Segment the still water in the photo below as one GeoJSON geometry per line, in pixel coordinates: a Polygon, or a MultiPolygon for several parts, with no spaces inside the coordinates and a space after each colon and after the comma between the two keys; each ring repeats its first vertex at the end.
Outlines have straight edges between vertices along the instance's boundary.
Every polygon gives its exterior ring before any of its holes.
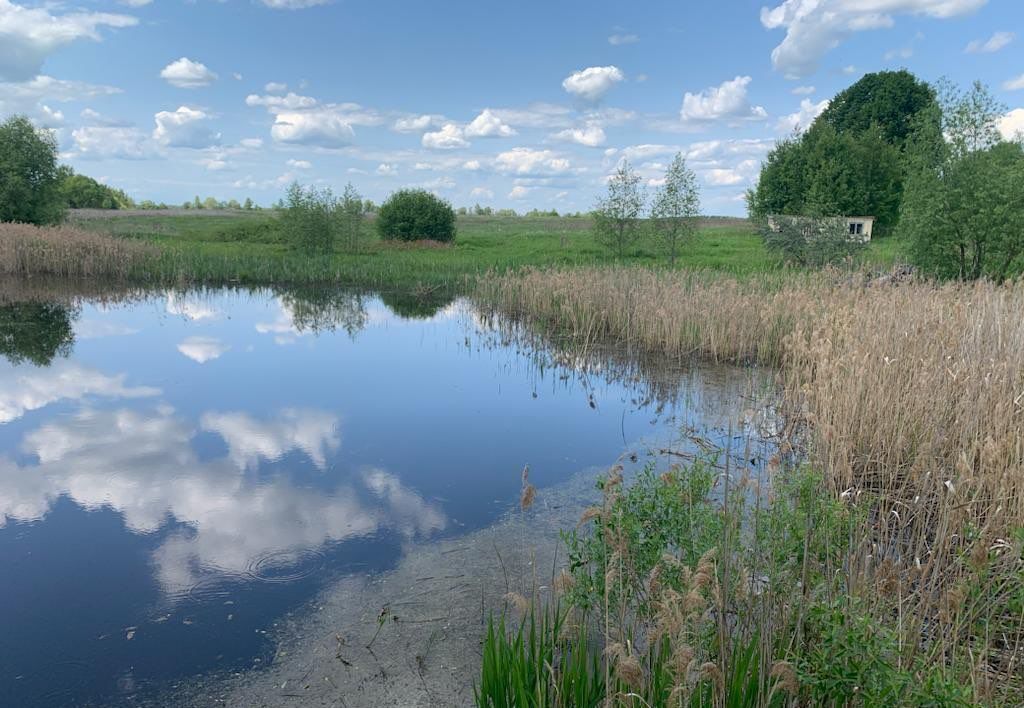
{"type": "Polygon", "coordinates": [[[0,306],[0,660],[0,706],[130,705],[173,680],[199,673],[251,666],[274,655],[267,628],[343,575],[383,572],[396,564],[411,542],[459,534],[491,524],[516,503],[524,464],[538,488],[554,484],[586,468],[608,465],[637,440],[668,446],[681,430],[724,428],[715,416],[737,408],[743,372],[664,370],[657,384],[611,366],[584,368],[579,360],[508,338],[461,301],[424,306],[420,302],[339,292],[214,291],[201,293],[163,292],[120,301],[0,306]]]}

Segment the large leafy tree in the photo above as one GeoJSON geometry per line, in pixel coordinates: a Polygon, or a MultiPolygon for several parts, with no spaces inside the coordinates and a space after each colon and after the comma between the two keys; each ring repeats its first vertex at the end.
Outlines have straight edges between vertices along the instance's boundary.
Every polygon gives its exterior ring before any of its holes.
{"type": "Polygon", "coordinates": [[[765,159],[757,187],[747,195],[751,216],[762,218],[772,214],[803,215],[868,215],[877,217],[877,232],[881,235],[892,229],[898,221],[906,163],[907,145],[917,136],[927,135],[933,148],[942,142],[935,91],[907,71],[870,73],[836,96],[807,131],[780,141],[765,159]]]}
{"type": "Polygon", "coordinates": [[[911,169],[903,202],[900,231],[909,240],[914,263],[928,274],[943,278],[975,279],[983,276],[1001,280],[1024,272],[1024,150],[1020,143],[1003,142],[996,127],[1003,110],[983,85],[977,84],[964,93],[944,87],[941,132],[947,138],[936,151],[930,140],[910,141],[911,169]]]}
{"type": "Polygon", "coordinates": [[[74,342],[73,322],[77,315],[77,310],[60,304],[27,302],[0,306],[0,354],[16,365],[28,362],[40,367],[49,366],[56,357],[67,357],[71,352],[74,342]]]}
{"type": "Polygon", "coordinates": [[[915,117],[936,103],[936,92],[925,82],[918,80],[909,70],[871,72],[835,96],[818,119],[819,123],[830,125],[839,134],[864,132],[874,126],[879,129],[886,142],[901,149],[915,127],[915,117]]]}
{"type": "Polygon", "coordinates": [[[75,173],[70,167],[64,166],[59,168],[61,180],[60,185],[60,193],[68,208],[77,209],[83,208],[96,209],[126,209],[134,207],[134,203],[123,191],[109,187],[87,176],[75,173]]]}
{"type": "Polygon", "coordinates": [[[39,224],[49,224],[59,222],[64,216],[64,206],[59,187],[61,175],[57,161],[57,143],[52,131],[37,129],[25,116],[13,116],[0,125],[0,221],[39,224]]]}

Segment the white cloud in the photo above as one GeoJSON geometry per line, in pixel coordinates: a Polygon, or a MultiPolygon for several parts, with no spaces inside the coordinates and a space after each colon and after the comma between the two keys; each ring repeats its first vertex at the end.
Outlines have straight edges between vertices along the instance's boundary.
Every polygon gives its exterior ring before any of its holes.
{"type": "Polygon", "coordinates": [[[263,148],[263,140],[259,138],[246,138],[239,141],[239,145],[244,148],[253,150],[263,148]]]}
{"type": "Polygon", "coordinates": [[[576,143],[588,147],[598,147],[604,144],[606,140],[606,135],[603,129],[598,125],[591,124],[584,127],[566,129],[552,135],[553,139],[576,143]]]}
{"type": "Polygon", "coordinates": [[[226,159],[226,156],[222,153],[218,153],[212,157],[199,160],[199,164],[209,171],[221,171],[233,169],[234,165],[226,159]]]}
{"type": "Polygon", "coordinates": [[[396,174],[397,172],[396,168],[392,164],[388,163],[382,163],[375,169],[376,174],[383,176],[390,176],[396,174]]]}
{"type": "Polygon", "coordinates": [[[615,84],[624,80],[624,74],[620,69],[614,66],[604,66],[602,67],[590,67],[573,73],[562,82],[563,88],[569,93],[587,101],[599,101],[615,84]]]}
{"type": "Polygon", "coordinates": [[[1024,74],[1021,75],[1006,81],[1003,85],[1004,89],[1009,91],[1024,90],[1024,74]]]}
{"type": "Polygon", "coordinates": [[[468,138],[503,137],[509,137],[517,135],[517,131],[509,125],[505,123],[493,112],[489,109],[485,109],[467,125],[464,131],[464,135],[468,138]]]}
{"type": "Polygon", "coordinates": [[[120,90],[111,86],[97,85],[75,81],[60,80],[41,74],[28,81],[0,83],[0,115],[7,115],[15,113],[24,113],[42,123],[47,117],[48,112],[43,106],[49,103],[58,102],[84,101],[92,98],[117,94],[120,90]]]}
{"type": "Polygon", "coordinates": [[[288,159],[286,165],[294,169],[308,170],[312,168],[312,163],[306,160],[288,159]]]}
{"type": "Polygon", "coordinates": [[[857,73],[858,69],[855,65],[846,65],[840,70],[843,74],[851,76],[857,73]]]}
{"type": "Polygon", "coordinates": [[[120,4],[128,7],[137,8],[143,7],[151,4],[153,0],[117,0],[118,4],[120,4]]]}
{"type": "Polygon", "coordinates": [[[792,89],[791,93],[795,95],[809,95],[814,93],[816,89],[814,86],[799,86],[792,89]]]}
{"type": "Polygon", "coordinates": [[[493,191],[487,188],[481,187],[474,187],[470,192],[470,196],[474,198],[493,199],[494,195],[493,191]]]}
{"type": "Polygon", "coordinates": [[[275,122],[271,128],[271,136],[276,142],[292,144],[308,145],[329,148],[343,147],[350,144],[354,138],[354,130],[346,119],[331,108],[320,109],[300,112],[283,112],[275,114],[275,122]]]}
{"type": "Polygon", "coordinates": [[[528,196],[530,191],[527,187],[520,185],[515,185],[508,195],[508,199],[519,200],[524,199],[528,196]]]}
{"type": "Polygon", "coordinates": [[[815,103],[808,99],[801,100],[799,110],[791,114],[780,117],[776,123],[776,130],[780,133],[791,133],[797,130],[804,130],[810,127],[811,123],[827,108],[830,102],[828,99],[815,103]]]}
{"type": "Polygon", "coordinates": [[[705,181],[712,186],[731,186],[746,182],[751,183],[758,172],[760,161],[753,159],[742,160],[735,168],[713,168],[703,171],[705,181]]]}
{"type": "Polygon", "coordinates": [[[763,107],[750,105],[747,96],[748,86],[752,80],[750,76],[739,76],[724,82],[719,86],[706,89],[697,94],[687,92],[684,97],[680,115],[684,122],[704,122],[724,119],[733,120],[767,118],[767,113],[763,107]]]}
{"type": "Polygon", "coordinates": [[[1024,139],[1024,108],[1016,108],[1005,115],[998,121],[998,128],[1005,140],[1015,140],[1024,139]]]}
{"type": "Polygon", "coordinates": [[[21,368],[5,363],[0,363],[0,424],[13,422],[25,414],[61,400],[82,400],[92,396],[102,396],[108,398],[139,398],[159,395],[159,389],[148,387],[132,387],[125,384],[126,375],[110,376],[74,362],[58,361],[47,368],[21,368]]]}
{"type": "Polygon", "coordinates": [[[284,409],[275,421],[259,421],[244,413],[205,413],[199,423],[204,430],[215,432],[221,435],[228,447],[228,456],[240,470],[255,469],[260,459],[277,460],[290,450],[299,449],[305,452],[318,468],[324,469],[327,454],[338,449],[341,441],[337,432],[338,417],[326,412],[312,410],[284,409]]]}
{"type": "Polygon", "coordinates": [[[990,38],[984,41],[976,40],[969,42],[964,51],[968,53],[993,53],[1000,50],[1012,42],[1015,38],[1015,32],[997,31],[990,38]]]}
{"type": "Polygon", "coordinates": [[[443,117],[436,115],[425,115],[409,116],[397,119],[393,122],[392,129],[396,132],[404,133],[423,132],[430,128],[438,126],[443,123],[443,117]]]}
{"type": "Polygon", "coordinates": [[[883,58],[887,61],[891,61],[897,58],[904,59],[910,59],[913,55],[913,49],[909,47],[905,47],[903,48],[890,50],[885,53],[883,58]]]}
{"type": "Polygon", "coordinates": [[[623,34],[617,33],[608,37],[608,43],[613,46],[617,46],[637,43],[640,39],[638,35],[630,33],[628,34],[623,34]]]}
{"type": "Polygon", "coordinates": [[[126,15],[78,11],[56,16],[46,7],[31,8],[16,4],[8,0],[0,0],[0,80],[17,82],[29,80],[39,74],[47,57],[62,47],[84,38],[99,41],[101,27],[121,28],[133,26],[139,22],[136,18],[126,15]]]}
{"type": "Polygon", "coordinates": [[[153,156],[153,148],[142,131],[131,127],[85,126],[72,131],[73,148],[71,153],[77,157],[88,159],[145,159],[153,156]]]}
{"type": "Polygon", "coordinates": [[[253,107],[260,106],[265,107],[272,111],[291,111],[316,107],[318,103],[314,98],[289,92],[286,96],[266,95],[262,96],[254,94],[247,96],[245,100],[246,105],[253,107]]]}
{"type": "Polygon", "coordinates": [[[210,305],[198,299],[183,299],[177,294],[173,292],[168,292],[165,309],[168,314],[179,316],[192,321],[212,320],[218,318],[221,313],[210,305]]]}
{"type": "Polygon", "coordinates": [[[537,174],[561,174],[569,171],[571,167],[569,160],[560,157],[551,150],[540,150],[523,147],[519,147],[500,153],[495,157],[495,165],[499,171],[508,174],[526,175],[537,174]]]}
{"type": "Polygon", "coordinates": [[[786,37],[771,53],[773,67],[790,77],[808,76],[815,71],[820,60],[826,53],[838,46],[852,33],[875,29],[892,27],[895,23],[894,16],[900,14],[921,15],[942,19],[969,13],[985,5],[988,0],[785,0],[773,8],[765,7],[761,10],[761,24],[768,29],[786,29],[786,37]]]}
{"type": "Polygon", "coordinates": [[[220,134],[215,132],[208,126],[208,122],[212,117],[202,110],[181,105],[176,111],[162,111],[155,114],[154,118],[156,126],[153,132],[153,139],[159,143],[169,147],[202,148],[218,144],[220,140],[220,134]]]}
{"type": "Polygon", "coordinates": [[[287,84],[283,83],[275,82],[269,82],[264,86],[264,90],[268,93],[282,93],[286,92],[288,88],[287,84]]]}
{"type": "Polygon", "coordinates": [[[466,161],[462,165],[462,169],[469,171],[478,171],[482,169],[482,163],[478,160],[475,159],[466,161]]]}
{"type": "Polygon", "coordinates": [[[226,345],[217,338],[195,336],[184,339],[177,347],[178,351],[190,359],[200,364],[217,359],[229,350],[230,346],[226,345]]]}
{"type": "Polygon", "coordinates": [[[444,150],[448,150],[468,147],[469,143],[464,138],[463,128],[454,123],[446,123],[439,131],[424,133],[421,140],[422,146],[429,149],[444,150]]]}
{"type": "Polygon", "coordinates": [[[198,88],[207,86],[217,79],[217,75],[202,63],[194,61],[186,57],[182,57],[163,68],[159,75],[172,85],[181,88],[198,88]]]}

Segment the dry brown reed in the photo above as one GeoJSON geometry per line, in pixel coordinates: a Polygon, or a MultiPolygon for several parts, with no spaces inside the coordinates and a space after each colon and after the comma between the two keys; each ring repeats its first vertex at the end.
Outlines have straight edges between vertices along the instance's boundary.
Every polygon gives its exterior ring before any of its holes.
{"type": "Polygon", "coordinates": [[[90,232],[69,226],[41,227],[25,224],[1,223],[0,228],[0,274],[11,276],[55,276],[63,278],[102,278],[125,279],[148,260],[156,255],[156,249],[147,245],[90,232]]]}
{"type": "Polygon", "coordinates": [[[975,697],[982,701],[993,682],[1021,673],[1022,617],[1013,615],[1021,574],[1021,550],[1012,535],[1024,526],[1024,283],[867,285],[859,279],[826,274],[741,280],[704,273],[674,273],[619,269],[533,270],[483,278],[477,294],[483,306],[544,333],[585,347],[614,343],[636,352],[778,365],[787,412],[806,440],[806,459],[824,475],[827,490],[863,511],[864,522],[837,573],[848,592],[869,604],[879,621],[899,626],[908,661],[921,652],[948,665],[971,663],[975,697]]]}

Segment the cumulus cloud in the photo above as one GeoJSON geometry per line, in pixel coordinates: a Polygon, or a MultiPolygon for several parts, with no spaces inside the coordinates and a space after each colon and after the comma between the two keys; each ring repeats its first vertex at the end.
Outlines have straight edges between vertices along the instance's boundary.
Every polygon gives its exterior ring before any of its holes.
{"type": "Polygon", "coordinates": [[[231,348],[217,338],[197,336],[187,338],[180,343],[177,348],[179,352],[188,358],[200,364],[217,359],[231,348]]]}
{"type": "Polygon", "coordinates": [[[307,170],[312,168],[312,163],[305,160],[289,159],[286,163],[288,167],[295,169],[307,170]]]}
{"type": "Polygon", "coordinates": [[[145,159],[153,156],[154,150],[146,134],[136,128],[130,127],[95,126],[84,126],[72,131],[73,146],[71,153],[76,157],[87,159],[145,159]]]}
{"type": "Polygon", "coordinates": [[[623,81],[625,77],[622,71],[614,66],[604,66],[600,67],[589,67],[573,73],[562,81],[562,85],[565,91],[581,99],[588,101],[599,101],[616,84],[623,81]]]}
{"type": "Polygon", "coordinates": [[[979,40],[974,40],[968,43],[965,48],[965,52],[970,53],[993,53],[1000,50],[1012,42],[1015,38],[1015,33],[1004,31],[998,31],[985,41],[979,40]]]}
{"type": "Polygon", "coordinates": [[[240,470],[255,469],[261,459],[275,461],[293,449],[303,450],[320,470],[325,467],[327,454],[336,450],[340,445],[340,438],[337,431],[338,419],[336,415],[322,411],[286,408],[275,420],[261,421],[241,412],[223,413],[205,413],[199,422],[203,429],[219,434],[228,446],[228,456],[240,470]]]}
{"type": "Polygon", "coordinates": [[[375,171],[377,175],[385,176],[389,176],[397,174],[397,170],[392,164],[388,163],[380,163],[375,171]]]}
{"type": "Polygon", "coordinates": [[[685,93],[680,115],[684,122],[705,122],[719,120],[738,120],[767,118],[767,113],[763,107],[751,105],[747,97],[748,87],[752,80],[750,76],[738,76],[733,79],[725,82],[716,87],[711,87],[695,94],[689,92],[685,93]]]}
{"type": "Polygon", "coordinates": [[[261,106],[273,111],[277,110],[284,111],[291,111],[312,108],[318,105],[317,100],[311,97],[297,94],[290,92],[283,96],[273,95],[262,95],[253,94],[246,97],[245,104],[251,107],[261,106]]]}
{"type": "Polygon", "coordinates": [[[203,148],[218,144],[220,140],[220,133],[214,132],[208,124],[212,117],[203,110],[186,106],[180,106],[176,111],[161,111],[154,115],[156,126],[153,132],[153,139],[166,147],[203,148]]]}
{"type": "Polygon", "coordinates": [[[790,77],[808,76],[816,70],[819,62],[826,53],[839,45],[852,33],[894,26],[895,16],[900,14],[919,15],[942,19],[969,13],[985,5],[987,0],[856,0],[786,0],[772,8],[762,7],[760,21],[766,29],[786,29],[784,40],[771,53],[773,67],[790,77]]]}
{"type": "Polygon", "coordinates": [[[396,119],[391,128],[396,132],[402,133],[423,132],[430,128],[439,126],[444,122],[442,116],[423,114],[425,115],[409,116],[396,119]]]}
{"type": "Polygon", "coordinates": [[[282,93],[286,92],[288,88],[287,84],[283,83],[275,82],[269,82],[264,86],[264,90],[268,93],[282,93]]]}
{"type": "Polygon", "coordinates": [[[1016,108],[1005,115],[998,121],[998,128],[1005,140],[1015,140],[1024,139],[1024,108],[1016,108]]]}
{"type": "Polygon", "coordinates": [[[828,99],[815,103],[808,99],[802,99],[799,110],[791,114],[786,115],[779,118],[776,124],[776,130],[781,133],[791,133],[797,130],[803,130],[808,128],[811,124],[828,106],[830,102],[828,99]]]}
{"type": "Polygon", "coordinates": [[[509,137],[517,135],[517,131],[512,127],[504,122],[493,112],[489,109],[485,109],[467,125],[464,131],[464,135],[469,138],[504,137],[509,137]]]}
{"type": "Polygon", "coordinates": [[[746,182],[750,184],[758,172],[760,161],[753,159],[742,160],[735,168],[712,168],[703,171],[705,181],[712,186],[732,186],[746,182]]]}
{"type": "Polygon", "coordinates": [[[136,25],[138,20],[133,17],[119,14],[90,12],[72,12],[56,16],[46,7],[29,8],[6,0],[0,0],[0,80],[17,82],[29,80],[39,74],[46,59],[57,50],[79,39],[91,39],[97,41],[101,39],[100,28],[122,28],[136,25]]]}
{"type": "Polygon", "coordinates": [[[525,199],[528,196],[530,191],[527,187],[520,185],[515,185],[508,195],[508,199],[519,200],[525,199]]]}
{"type": "Polygon", "coordinates": [[[553,134],[552,138],[563,141],[576,143],[588,147],[598,147],[604,144],[606,140],[606,135],[603,129],[598,125],[592,124],[583,127],[566,129],[553,134]]]}
{"type": "Polygon", "coordinates": [[[217,74],[200,62],[194,61],[186,57],[182,57],[163,68],[160,73],[161,77],[173,86],[190,89],[208,86],[217,79],[217,74]]]}
{"type": "Polygon", "coordinates": [[[350,123],[341,115],[329,108],[297,112],[285,112],[277,113],[271,131],[272,138],[277,142],[289,144],[305,145],[332,148],[344,147],[350,144],[354,138],[354,131],[350,123]]]}
{"type": "Polygon", "coordinates": [[[424,133],[421,140],[422,146],[429,149],[442,150],[448,150],[469,147],[469,142],[464,139],[464,132],[462,128],[454,123],[447,123],[438,131],[424,133]]]}
{"type": "Polygon", "coordinates": [[[501,173],[521,175],[560,174],[568,172],[571,168],[569,160],[559,156],[551,150],[541,150],[523,147],[519,147],[500,153],[495,157],[495,166],[501,173]]]}

